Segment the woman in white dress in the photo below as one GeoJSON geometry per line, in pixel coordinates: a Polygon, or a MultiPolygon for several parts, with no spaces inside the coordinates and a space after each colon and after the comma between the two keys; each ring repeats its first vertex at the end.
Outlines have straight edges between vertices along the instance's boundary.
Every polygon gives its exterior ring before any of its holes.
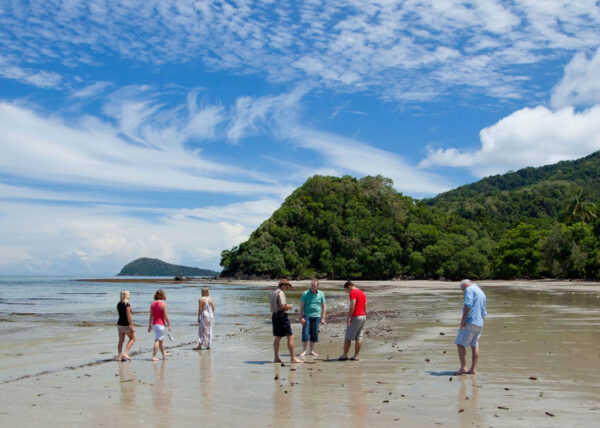
{"type": "Polygon", "coordinates": [[[194,349],[198,350],[211,348],[212,340],[212,330],[214,318],[214,313],[215,309],[213,300],[210,296],[208,287],[204,287],[202,290],[202,297],[199,299],[198,316],[199,327],[198,332],[198,346],[194,349]]]}

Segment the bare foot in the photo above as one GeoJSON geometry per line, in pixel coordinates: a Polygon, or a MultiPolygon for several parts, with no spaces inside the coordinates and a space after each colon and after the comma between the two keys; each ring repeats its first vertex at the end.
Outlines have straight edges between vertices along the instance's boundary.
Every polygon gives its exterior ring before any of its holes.
{"type": "Polygon", "coordinates": [[[305,357],[306,355],[306,351],[304,351],[298,356],[301,357],[305,357]]]}
{"type": "Polygon", "coordinates": [[[349,360],[354,361],[359,361],[359,358],[356,356],[352,356],[354,357],[349,358],[349,360]]]}
{"type": "Polygon", "coordinates": [[[197,346],[197,347],[191,349],[194,350],[201,350],[201,346],[197,346]]]}
{"type": "Polygon", "coordinates": [[[466,372],[466,374],[470,374],[475,375],[476,373],[476,371],[474,370],[468,370],[470,371],[466,372]]]}
{"type": "Polygon", "coordinates": [[[339,357],[338,358],[339,361],[344,361],[348,360],[348,359],[347,355],[342,355],[339,357]]]}
{"type": "Polygon", "coordinates": [[[315,357],[319,355],[315,352],[313,351],[311,351],[310,354],[311,356],[315,356],[315,357]]]}
{"type": "Polygon", "coordinates": [[[294,357],[295,358],[292,358],[290,362],[293,363],[303,363],[303,361],[298,359],[294,357]]]}
{"type": "Polygon", "coordinates": [[[159,361],[159,358],[155,357],[154,358],[153,356],[152,361],[159,361]]]}
{"type": "Polygon", "coordinates": [[[167,358],[166,357],[171,355],[171,352],[166,352],[163,354],[163,358],[167,358]]]}
{"type": "Polygon", "coordinates": [[[277,358],[274,360],[274,363],[280,363],[283,361],[281,359],[277,358]]]}
{"type": "Polygon", "coordinates": [[[122,357],[124,359],[128,361],[131,359],[127,354],[123,354],[122,357]]]}
{"type": "Polygon", "coordinates": [[[122,361],[122,357],[120,354],[117,358],[117,361],[120,362],[122,361]]]}
{"type": "Polygon", "coordinates": [[[468,372],[462,368],[457,371],[453,373],[455,374],[453,375],[460,375],[467,374],[468,372]]]}

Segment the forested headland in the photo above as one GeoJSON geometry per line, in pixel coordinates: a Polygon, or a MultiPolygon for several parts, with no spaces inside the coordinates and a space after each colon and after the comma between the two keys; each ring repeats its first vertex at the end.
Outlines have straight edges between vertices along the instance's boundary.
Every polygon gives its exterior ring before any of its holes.
{"type": "Polygon", "coordinates": [[[420,279],[501,278],[564,278],[600,279],[600,151],[585,158],[488,177],[429,199],[417,200],[395,191],[391,180],[381,176],[360,178],[313,176],[291,194],[277,211],[252,233],[249,239],[238,246],[221,252],[222,276],[265,277],[382,279],[403,277],[420,279]]]}

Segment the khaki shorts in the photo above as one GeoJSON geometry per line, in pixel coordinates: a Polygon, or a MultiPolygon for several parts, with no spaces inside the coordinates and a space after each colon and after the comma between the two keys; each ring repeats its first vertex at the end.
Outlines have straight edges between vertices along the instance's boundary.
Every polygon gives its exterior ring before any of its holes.
{"type": "Polygon", "coordinates": [[[118,325],[118,331],[119,333],[123,333],[125,334],[131,332],[131,327],[129,326],[124,326],[118,325]]]}
{"type": "Polygon", "coordinates": [[[345,336],[345,340],[353,341],[356,340],[362,340],[363,334],[363,329],[366,322],[366,316],[358,316],[352,318],[350,326],[347,326],[345,336]]]}

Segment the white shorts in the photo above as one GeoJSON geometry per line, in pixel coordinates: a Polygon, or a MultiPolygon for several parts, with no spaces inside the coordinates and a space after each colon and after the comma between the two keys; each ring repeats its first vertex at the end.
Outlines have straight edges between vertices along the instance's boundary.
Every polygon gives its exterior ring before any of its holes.
{"type": "Polygon", "coordinates": [[[460,327],[454,344],[465,346],[463,347],[471,347],[475,348],[478,347],[478,341],[483,327],[468,323],[467,322],[463,331],[460,327]]]}
{"type": "Polygon", "coordinates": [[[164,338],[164,334],[165,326],[163,325],[152,325],[155,335],[155,340],[160,340],[161,342],[164,338]]]}

